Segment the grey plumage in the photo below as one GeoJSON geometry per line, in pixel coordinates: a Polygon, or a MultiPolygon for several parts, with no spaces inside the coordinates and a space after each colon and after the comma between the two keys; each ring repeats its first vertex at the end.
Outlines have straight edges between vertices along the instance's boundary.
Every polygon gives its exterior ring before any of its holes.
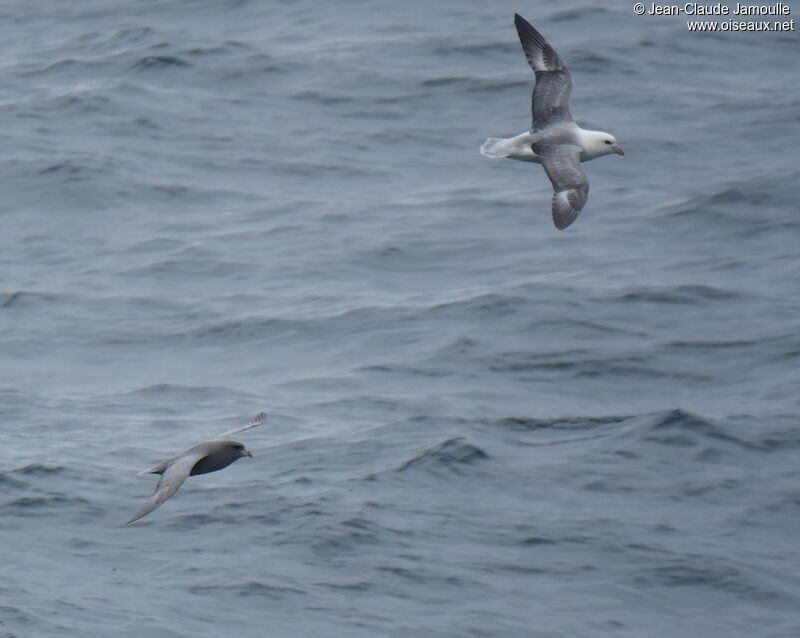
{"type": "Polygon", "coordinates": [[[580,163],[612,152],[623,155],[613,136],[607,133],[582,129],[575,123],[569,110],[572,82],[568,69],[557,53],[534,27],[519,15],[515,13],[515,24],[524,53],[535,74],[535,82],[532,93],[532,125],[529,131],[510,139],[488,138],[481,148],[481,154],[491,158],[503,157],[542,164],[553,187],[552,213],[555,226],[561,230],[573,223],[588,200],[589,183],[580,163]]]}
{"type": "Polygon", "coordinates": [[[523,50],[530,65],[534,71],[536,79],[532,93],[532,122],[531,129],[535,131],[544,129],[555,122],[573,122],[569,109],[569,101],[573,84],[569,71],[556,52],[536,29],[522,17],[515,13],[515,23],[523,50]]]}
{"type": "Polygon", "coordinates": [[[547,175],[553,186],[554,192],[552,200],[552,215],[555,226],[560,230],[569,226],[577,217],[588,199],[589,182],[580,164],[581,147],[572,144],[550,145],[542,143],[533,145],[534,152],[538,155],[547,175]]]}
{"type": "Polygon", "coordinates": [[[175,456],[160,463],[140,474],[159,474],[160,478],[152,495],[126,523],[131,523],[147,515],[160,506],[174,494],[188,477],[220,470],[226,467],[240,458],[253,456],[241,442],[226,439],[230,435],[247,430],[262,424],[266,419],[266,414],[261,412],[247,425],[225,432],[212,439],[201,442],[175,456]]]}

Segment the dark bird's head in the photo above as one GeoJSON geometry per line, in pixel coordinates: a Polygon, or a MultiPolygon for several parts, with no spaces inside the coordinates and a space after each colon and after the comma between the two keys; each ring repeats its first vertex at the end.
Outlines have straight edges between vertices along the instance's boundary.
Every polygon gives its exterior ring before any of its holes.
{"type": "Polygon", "coordinates": [[[226,441],[226,446],[229,451],[231,455],[237,458],[244,457],[248,457],[252,458],[254,455],[248,450],[245,447],[242,443],[235,441],[226,441]]]}

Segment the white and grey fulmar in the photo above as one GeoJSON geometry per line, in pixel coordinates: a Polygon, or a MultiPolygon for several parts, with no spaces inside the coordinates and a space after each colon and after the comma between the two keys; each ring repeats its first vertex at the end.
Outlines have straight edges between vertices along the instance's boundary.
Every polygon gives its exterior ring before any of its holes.
{"type": "Polygon", "coordinates": [[[505,158],[541,163],[553,186],[552,213],[555,226],[559,229],[567,228],[577,217],[588,200],[589,182],[581,166],[583,162],[612,153],[624,155],[615,137],[608,133],[583,129],[574,122],[569,109],[572,82],[569,71],[556,52],[536,29],[522,17],[515,13],[515,23],[524,53],[536,77],[532,97],[532,126],[530,130],[511,138],[488,138],[480,149],[483,156],[491,158],[505,158]]]}

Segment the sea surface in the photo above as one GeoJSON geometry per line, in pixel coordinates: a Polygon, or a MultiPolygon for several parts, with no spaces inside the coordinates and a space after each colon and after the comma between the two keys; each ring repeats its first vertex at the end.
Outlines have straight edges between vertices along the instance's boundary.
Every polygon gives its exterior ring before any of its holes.
{"type": "Polygon", "coordinates": [[[630,3],[547,2],[381,1],[45,0],[0,5],[0,637],[262,637],[795,638],[800,635],[800,155],[800,44],[797,33],[690,33],[682,16],[636,16],[630,3]],[[481,157],[484,137],[517,135],[529,126],[532,76],[511,21],[515,10],[530,20],[558,50],[575,79],[571,111],[583,126],[612,131],[625,151],[584,165],[592,185],[588,204],[574,226],[559,233],[550,220],[551,187],[540,166],[481,157]],[[256,457],[187,481],[175,497],[135,525],[123,524],[152,491],[156,478],[136,473],[203,439],[245,423],[263,409],[269,423],[239,436],[256,457]]]}

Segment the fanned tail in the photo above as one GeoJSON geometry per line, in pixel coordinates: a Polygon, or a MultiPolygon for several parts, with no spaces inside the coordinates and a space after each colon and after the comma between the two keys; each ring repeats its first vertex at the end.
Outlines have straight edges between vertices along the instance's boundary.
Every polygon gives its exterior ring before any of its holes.
{"type": "Polygon", "coordinates": [[[506,145],[507,139],[499,138],[487,138],[480,149],[481,154],[486,157],[494,159],[508,157],[509,153],[508,149],[506,145]]]}

